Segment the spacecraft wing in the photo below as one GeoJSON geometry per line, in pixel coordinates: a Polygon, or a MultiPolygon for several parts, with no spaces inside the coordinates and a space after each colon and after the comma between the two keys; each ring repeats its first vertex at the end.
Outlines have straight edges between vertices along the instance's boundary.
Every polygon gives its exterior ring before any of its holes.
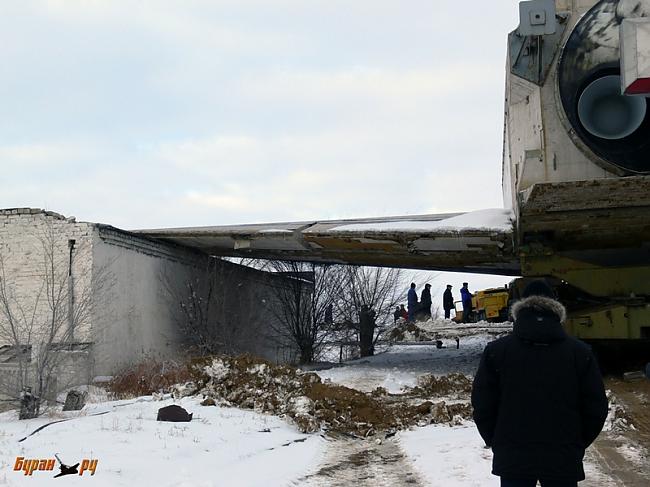
{"type": "Polygon", "coordinates": [[[212,255],[251,258],[313,261],[317,262],[471,272],[490,274],[519,275],[519,263],[513,248],[513,216],[509,210],[493,209],[464,213],[341,220],[183,228],[143,230],[135,232],[151,238],[159,239],[194,248],[212,255]]]}

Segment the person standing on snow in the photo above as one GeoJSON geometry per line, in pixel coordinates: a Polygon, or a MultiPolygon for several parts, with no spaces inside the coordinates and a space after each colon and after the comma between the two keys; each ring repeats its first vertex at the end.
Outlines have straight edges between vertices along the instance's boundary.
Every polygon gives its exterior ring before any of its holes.
{"type": "Polygon", "coordinates": [[[360,356],[363,357],[374,355],[374,350],[373,341],[374,331],[376,326],[375,322],[376,314],[370,307],[364,304],[361,308],[360,313],[360,330],[359,334],[360,350],[360,356]]]}
{"type": "Polygon", "coordinates": [[[431,285],[427,283],[421,294],[420,305],[420,311],[424,320],[427,320],[431,318],[431,312],[432,300],[430,291],[431,285]]]}
{"type": "Polygon", "coordinates": [[[454,307],[454,302],[452,292],[451,293],[452,285],[448,284],[443,294],[443,307],[445,314],[445,319],[449,319],[451,311],[454,307]]]}
{"type": "Polygon", "coordinates": [[[408,322],[414,322],[415,315],[418,310],[418,301],[417,294],[415,289],[417,284],[411,282],[410,288],[407,295],[408,313],[408,322]]]}
{"type": "Polygon", "coordinates": [[[400,318],[402,315],[402,313],[399,306],[396,306],[395,310],[393,314],[394,318],[394,323],[398,323],[397,322],[400,318]]]}
{"type": "Polygon", "coordinates": [[[576,487],[578,481],[585,479],[582,461],[586,448],[595,440],[602,429],[609,408],[602,379],[594,356],[587,344],[567,335],[561,324],[566,320],[566,310],[554,297],[553,292],[543,280],[531,282],[525,289],[521,299],[512,306],[514,320],[513,333],[489,343],[484,351],[474,380],[471,399],[474,410],[473,415],[479,433],[493,452],[493,474],[501,477],[501,487],[534,487],[539,479],[543,487],[576,487]]]}
{"type": "Polygon", "coordinates": [[[472,299],[473,295],[471,293],[468,288],[468,283],[464,281],[463,286],[460,290],[463,308],[463,323],[469,323],[470,314],[472,310],[472,299]]]}

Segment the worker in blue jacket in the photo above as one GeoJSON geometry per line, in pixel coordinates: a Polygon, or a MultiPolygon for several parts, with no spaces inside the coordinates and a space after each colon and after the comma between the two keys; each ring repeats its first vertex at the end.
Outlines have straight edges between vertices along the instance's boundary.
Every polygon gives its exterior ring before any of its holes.
{"type": "Polygon", "coordinates": [[[473,296],[471,292],[469,291],[467,282],[464,282],[462,287],[460,290],[463,308],[463,323],[469,322],[470,314],[472,310],[472,298],[473,296]]]}

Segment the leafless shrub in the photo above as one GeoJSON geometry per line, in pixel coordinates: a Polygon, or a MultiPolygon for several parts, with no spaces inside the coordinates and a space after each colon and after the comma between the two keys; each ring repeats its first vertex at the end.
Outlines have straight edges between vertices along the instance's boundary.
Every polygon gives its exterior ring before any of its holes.
{"type": "Polygon", "coordinates": [[[190,364],[173,361],[163,361],[152,358],[148,358],[124,369],[114,376],[108,385],[108,391],[118,398],[127,398],[153,394],[155,392],[169,392],[173,385],[190,381],[193,377],[190,364]]]}

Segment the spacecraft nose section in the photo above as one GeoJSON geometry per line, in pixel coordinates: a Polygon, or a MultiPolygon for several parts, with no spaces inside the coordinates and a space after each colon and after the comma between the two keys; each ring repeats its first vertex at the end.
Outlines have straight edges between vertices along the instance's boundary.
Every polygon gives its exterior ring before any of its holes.
{"type": "Polygon", "coordinates": [[[620,90],[621,80],[618,75],[610,75],[596,79],[585,88],[580,97],[578,105],[578,113],[580,121],[588,132],[597,137],[610,140],[615,140],[624,138],[635,132],[642,124],[646,115],[647,105],[644,98],[622,95],[620,90]]]}

